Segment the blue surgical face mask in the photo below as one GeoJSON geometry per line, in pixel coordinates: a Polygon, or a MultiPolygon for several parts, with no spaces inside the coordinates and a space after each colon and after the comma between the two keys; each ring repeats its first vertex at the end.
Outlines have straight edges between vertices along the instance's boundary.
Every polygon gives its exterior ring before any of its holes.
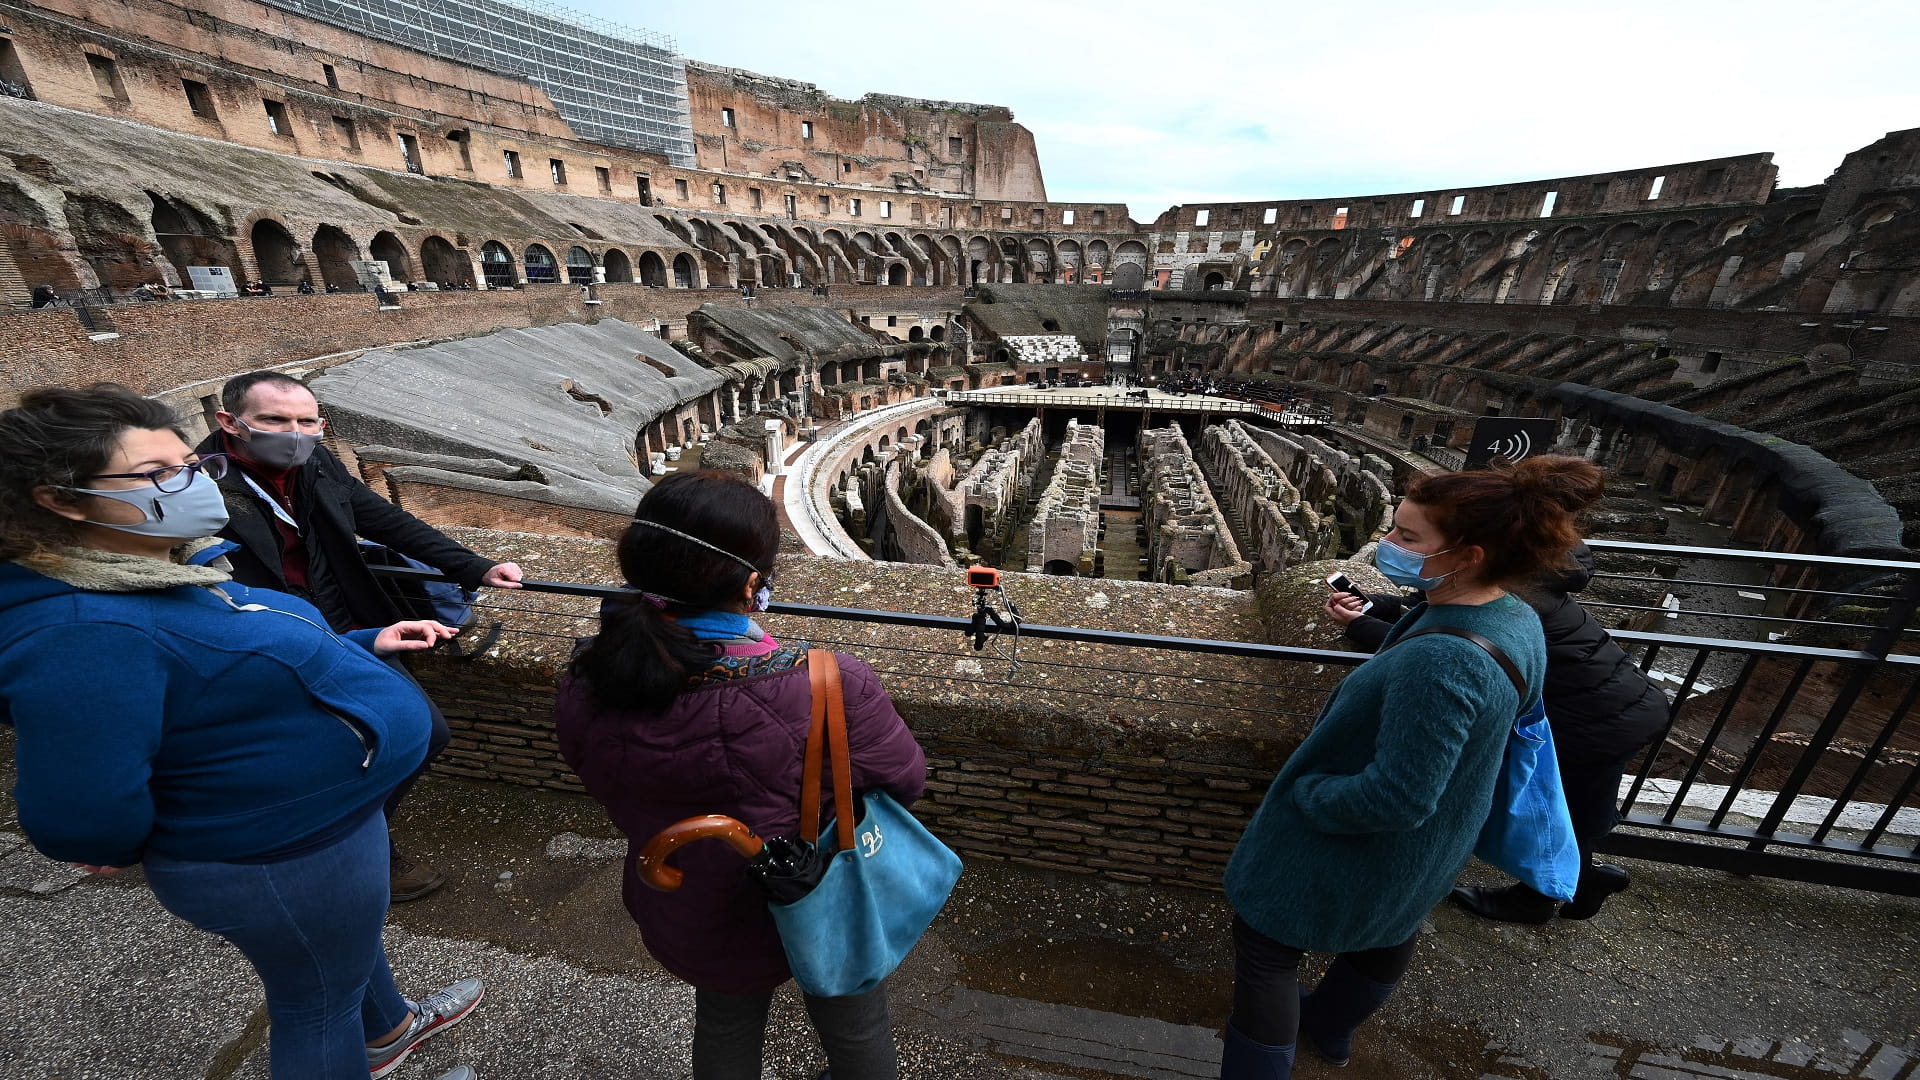
{"type": "Polygon", "coordinates": [[[160,538],[187,540],[214,535],[227,524],[229,517],[221,489],[201,471],[195,470],[187,487],[177,492],[161,492],[155,484],[129,489],[72,489],[79,492],[126,503],[140,509],[147,519],[137,524],[120,524],[94,521],[90,523],[132,534],[160,538]]]}
{"type": "Polygon", "coordinates": [[[1374,564],[1388,580],[1403,587],[1430,590],[1442,584],[1451,573],[1430,578],[1419,575],[1427,559],[1447,553],[1451,548],[1429,554],[1423,554],[1411,551],[1382,537],[1377,543],[1374,555],[1374,564]]]}
{"type": "Polygon", "coordinates": [[[755,593],[749,610],[755,612],[766,611],[769,605],[772,590],[770,584],[763,584],[755,593]]]}

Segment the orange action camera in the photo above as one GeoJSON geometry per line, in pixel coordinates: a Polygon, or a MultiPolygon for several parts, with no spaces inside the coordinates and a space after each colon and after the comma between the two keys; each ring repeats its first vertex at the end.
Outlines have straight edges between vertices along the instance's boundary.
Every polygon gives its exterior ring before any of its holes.
{"type": "Polygon", "coordinates": [[[967,569],[967,581],[969,585],[978,588],[997,588],[1000,584],[1000,576],[997,569],[984,566],[974,566],[967,569]]]}

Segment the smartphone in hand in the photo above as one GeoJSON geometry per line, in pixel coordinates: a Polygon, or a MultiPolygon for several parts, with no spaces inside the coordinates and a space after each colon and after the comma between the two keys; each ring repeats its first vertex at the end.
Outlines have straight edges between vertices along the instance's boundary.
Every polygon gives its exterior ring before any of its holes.
{"type": "Polygon", "coordinates": [[[1348,594],[1359,598],[1362,602],[1360,610],[1363,614],[1369,611],[1374,604],[1362,591],[1357,588],[1345,574],[1337,571],[1327,576],[1324,583],[1331,592],[1348,594]]]}

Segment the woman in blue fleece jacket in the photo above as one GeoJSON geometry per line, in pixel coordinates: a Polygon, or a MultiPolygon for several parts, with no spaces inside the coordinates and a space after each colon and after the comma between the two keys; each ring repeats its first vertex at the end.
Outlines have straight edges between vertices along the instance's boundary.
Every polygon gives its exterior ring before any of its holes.
{"type": "Polygon", "coordinates": [[[430,726],[421,693],[378,656],[429,646],[453,632],[435,622],[412,622],[338,637],[314,608],[292,596],[234,585],[222,570],[183,558],[224,523],[225,505],[214,483],[224,459],[195,459],[167,407],[104,383],[86,390],[38,389],[0,416],[0,721],[15,728],[18,820],[42,853],[102,873],[141,862],[156,898],[174,914],[237,945],[263,979],[269,1008],[273,1076],[284,1079],[363,1080],[388,1074],[421,1040],[463,1017],[483,993],[474,979],[411,1003],[396,990],[380,940],[389,893],[384,798],[423,759],[430,726]]]}
{"type": "Polygon", "coordinates": [[[1311,731],[1280,771],[1230,859],[1223,884],[1235,912],[1235,988],[1222,1065],[1223,1080],[1287,1080],[1301,1031],[1329,1063],[1346,1065],[1354,1031],[1390,994],[1411,962],[1418,930],[1427,912],[1448,893],[1490,811],[1495,782],[1512,722],[1540,694],[1546,662],[1540,619],[1505,588],[1560,562],[1578,539],[1573,516],[1600,497],[1604,478],[1597,466],[1576,458],[1543,457],[1495,470],[1424,477],[1412,483],[1374,557],[1388,579],[1428,595],[1394,626],[1380,652],[1337,686],[1311,731]],[[1488,639],[1516,665],[1528,688],[1524,697],[1486,649],[1451,634],[1407,635],[1433,626],[1459,627],[1488,639]],[[1337,954],[1312,994],[1300,994],[1297,971],[1305,950],[1337,954]]]}

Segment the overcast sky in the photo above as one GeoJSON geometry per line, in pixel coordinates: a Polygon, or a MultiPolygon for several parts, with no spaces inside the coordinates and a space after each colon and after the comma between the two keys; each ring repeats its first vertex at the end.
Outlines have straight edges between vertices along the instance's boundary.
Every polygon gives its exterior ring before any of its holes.
{"type": "Polygon", "coordinates": [[[1920,3],[1915,0],[1609,0],[1605,3],[1239,0],[1196,2],[995,0],[930,5],[889,0],[737,0],[645,6],[625,0],[569,0],[579,10],[671,35],[688,58],[807,81],[843,99],[873,92],[1006,105],[1036,136],[1050,199],[1128,202],[1136,220],[1149,221],[1173,203],[1374,194],[1558,177],[1771,150],[1784,187],[1819,183],[1852,151],[1893,130],[1920,126],[1920,3]]]}

